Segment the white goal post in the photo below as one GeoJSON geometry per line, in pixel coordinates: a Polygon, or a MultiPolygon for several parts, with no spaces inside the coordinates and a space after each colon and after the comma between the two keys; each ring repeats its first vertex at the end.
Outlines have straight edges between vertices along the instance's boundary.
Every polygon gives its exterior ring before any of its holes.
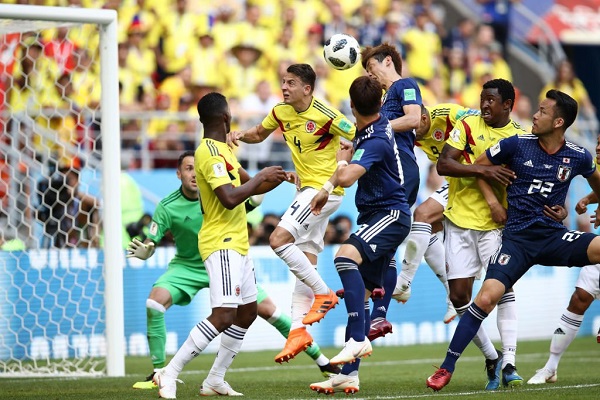
{"type": "MultiPolygon", "coordinates": [[[[122,228],[119,179],[121,165],[120,148],[119,98],[117,48],[117,13],[113,10],[15,5],[0,5],[0,36],[9,33],[38,32],[42,30],[62,26],[76,26],[84,24],[94,24],[99,28],[99,57],[101,93],[100,106],[95,112],[104,116],[100,119],[101,151],[96,150],[99,169],[102,175],[101,192],[101,224],[104,232],[103,249],[102,281],[98,286],[97,294],[103,290],[104,303],[99,306],[98,318],[104,318],[103,332],[99,334],[105,354],[105,367],[88,371],[83,368],[72,370],[57,368],[48,368],[40,372],[30,365],[22,370],[7,369],[7,361],[2,359],[2,347],[5,343],[6,338],[0,337],[0,377],[5,376],[27,376],[49,374],[67,374],[71,375],[81,373],[106,374],[113,377],[125,375],[124,353],[123,271],[124,257],[121,239],[122,228]]],[[[0,260],[0,302],[7,302],[7,290],[3,291],[2,272],[5,282],[11,280],[4,265],[11,256],[3,256],[0,260]]],[[[6,327],[6,312],[18,308],[5,306],[0,305],[0,336],[6,327]]],[[[15,196],[23,196],[18,190],[8,193],[8,202],[16,202],[15,196]]],[[[27,295],[27,287],[8,288],[27,295]]],[[[65,249],[47,251],[55,251],[58,258],[63,257],[65,249]]],[[[58,338],[48,339],[49,346],[55,346],[58,338]]],[[[26,311],[35,313],[33,302],[26,311]]],[[[70,358],[72,353],[62,352],[64,358],[70,358]]],[[[47,329],[43,326],[38,329],[44,334],[47,329]]],[[[5,128],[4,135],[10,136],[10,132],[5,128]]],[[[38,247],[30,252],[42,252],[38,247]]],[[[91,318],[83,312],[81,318],[91,318]]],[[[9,162],[7,167],[11,169],[15,166],[9,162]]],[[[30,253],[29,248],[21,253],[30,253]]],[[[38,318],[31,318],[36,324],[38,318]]],[[[53,362],[48,359],[43,364],[53,362]]],[[[91,248],[92,252],[102,253],[91,248]]],[[[28,255],[28,260],[32,259],[32,255],[28,255]]],[[[0,153],[5,151],[0,147],[0,153]]]]}

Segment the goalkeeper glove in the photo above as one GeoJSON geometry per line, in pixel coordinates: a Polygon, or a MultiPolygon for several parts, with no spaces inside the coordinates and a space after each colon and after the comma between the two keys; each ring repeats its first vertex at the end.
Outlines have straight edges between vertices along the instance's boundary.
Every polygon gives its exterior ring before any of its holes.
{"type": "Polygon", "coordinates": [[[126,256],[127,258],[134,257],[142,260],[146,260],[151,257],[154,253],[155,249],[155,245],[152,241],[147,244],[142,242],[135,237],[129,244],[127,249],[128,253],[126,256]]]}

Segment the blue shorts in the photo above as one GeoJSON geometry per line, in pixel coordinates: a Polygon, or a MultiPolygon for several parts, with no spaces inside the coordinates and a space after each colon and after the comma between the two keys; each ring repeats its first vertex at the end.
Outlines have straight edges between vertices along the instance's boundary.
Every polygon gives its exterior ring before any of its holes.
{"type": "Polygon", "coordinates": [[[385,272],[399,245],[404,241],[410,230],[411,219],[409,215],[397,210],[382,210],[372,213],[359,215],[357,222],[360,227],[344,242],[355,247],[360,253],[363,261],[359,267],[366,288],[371,291],[375,288],[382,288],[385,272]]]}
{"type": "Polygon", "coordinates": [[[412,207],[416,201],[420,182],[419,168],[414,156],[407,153],[405,151],[399,150],[400,159],[403,171],[405,194],[409,207],[412,207]]]}
{"type": "Polygon", "coordinates": [[[595,234],[581,232],[564,228],[549,227],[540,223],[536,223],[519,232],[504,231],[501,246],[490,260],[485,279],[496,279],[502,282],[508,290],[534,265],[580,267],[591,264],[587,255],[587,250],[591,241],[595,238],[595,234]]]}

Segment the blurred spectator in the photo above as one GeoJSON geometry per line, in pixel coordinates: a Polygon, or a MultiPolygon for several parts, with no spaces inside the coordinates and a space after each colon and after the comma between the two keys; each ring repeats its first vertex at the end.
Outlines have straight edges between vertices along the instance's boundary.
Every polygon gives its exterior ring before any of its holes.
{"type": "Polygon", "coordinates": [[[483,7],[483,13],[482,18],[485,23],[490,25],[493,29],[495,38],[499,41],[502,47],[502,54],[506,60],[508,55],[507,46],[509,36],[510,22],[510,18],[512,3],[520,2],[520,0],[477,0],[483,7]]]}
{"type": "Polygon", "coordinates": [[[488,25],[478,25],[476,29],[476,33],[474,38],[471,42],[467,53],[469,71],[471,71],[474,65],[478,61],[482,61],[487,62],[489,59],[489,50],[490,46],[495,40],[493,29],[488,25]]]}
{"type": "Polygon", "coordinates": [[[381,36],[384,29],[384,22],[382,18],[376,14],[376,10],[372,1],[365,1],[358,10],[357,20],[358,24],[358,33],[357,40],[363,48],[368,46],[373,47],[379,45],[381,42],[381,36]]]}
{"type": "Polygon", "coordinates": [[[428,30],[427,25],[432,21],[429,14],[424,8],[420,7],[416,9],[415,22],[415,26],[407,30],[403,38],[403,42],[406,47],[406,64],[411,74],[418,82],[425,83],[438,73],[442,64],[441,59],[442,51],[440,38],[436,32],[428,30]]]}
{"type": "Polygon", "coordinates": [[[279,223],[280,219],[278,215],[272,213],[268,213],[263,216],[262,222],[252,232],[253,236],[249,238],[251,245],[269,245],[269,238],[272,233],[279,223]]]}
{"type": "Polygon", "coordinates": [[[121,197],[121,215],[123,228],[122,239],[122,247],[126,248],[133,237],[138,237],[143,243],[144,228],[148,226],[151,221],[151,217],[144,213],[143,198],[139,185],[127,171],[127,167],[129,163],[125,155],[123,155],[121,165],[120,183],[121,197]]]}
{"type": "Polygon", "coordinates": [[[142,21],[136,16],[129,26],[127,40],[128,51],[126,63],[126,67],[134,74],[138,82],[153,81],[156,68],[156,59],[154,50],[147,45],[144,40],[146,36],[148,27],[144,25],[142,21]]]}
{"type": "Polygon", "coordinates": [[[44,42],[44,54],[54,60],[58,66],[58,70],[60,74],[72,72],[77,64],[75,53],[76,45],[68,37],[69,28],[65,26],[56,28],[55,33],[50,39],[44,42]]]}
{"type": "Polygon", "coordinates": [[[233,98],[240,99],[248,95],[253,92],[261,80],[268,79],[268,75],[266,70],[260,66],[259,61],[263,54],[262,48],[257,47],[254,43],[241,41],[231,48],[232,57],[226,67],[225,76],[225,80],[224,93],[229,99],[233,98]]]}
{"type": "Polygon", "coordinates": [[[512,116],[512,119],[519,123],[524,130],[531,133],[532,121],[532,106],[530,98],[524,94],[520,93],[516,99],[515,105],[512,116]]]}
{"type": "Polygon", "coordinates": [[[465,54],[466,54],[462,47],[454,47],[448,51],[447,63],[442,70],[442,74],[447,95],[456,102],[460,97],[468,82],[468,77],[467,64],[465,54]]]}
{"type": "Polygon", "coordinates": [[[492,74],[495,79],[499,78],[509,80],[507,81],[512,81],[512,73],[510,67],[507,62],[503,55],[502,51],[502,47],[500,43],[494,40],[489,46],[489,61],[492,65],[493,70],[492,74]]]}
{"type": "Polygon", "coordinates": [[[196,43],[192,48],[191,55],[191,81],[192,85],[202,86],[221,87],[223,82],[222,72],[224,59],[222,54],[215,45],[215,40],[212,31],[208,30],[198,32],[198,39],[196,43]]]}
{"type": "Polygon", "coordinates": [[[96,68],[99,64],[92,62],[94,61],[86,49],[78,47],[75,51],[75,55],[78,61],[71,75],[71,79],[73,87],[73,94],[71,97],[74,103],[79,109],[86,108],[93,110],[99,109],[101,95],[101,88],[99,72],[96,68]]]}
{"type": "Polygon", "coordinates": [[[580,79],[576,75],[572,63],[568,60],[563,60],[556,65],[555,78],[544,86],[541,91],[539,97],[540,101],[545,98],[546,92],[550,89],[556,89],[568,94],[576,100],[579,107],[579,111],[575,122],[571,129],[574,134],[571,139],[576,143],[592,151],[596,144],[596,136],[598,132],[598,121],[596,117],[596,111],[589,97],[588,92],[580,79]]]}
{"type": "Polygon", "coordinates": [[[330,239],[330,244],[341,244],[345,242],[349,237],[352,231],[353,226],[352,221],[349,216],[343,215],[339,215],[331,220],[331,224],[334,230],[333,235],[330,239]]]}
{"type": "Polygon", "coordinates": [[[409,27],[410,21],[406,15],[398,12],[391,12],[386,15],[385,19],[384,30],[381,36],[380,43],[387,43],[395,47],[402,56],[404,59],[406,55],[406,50],[402,40],[403,35],[409,27]]]}
{"type": "Polygon", "coordinates": [[[158,89],[159,95],[166,94],[170,100],[168,109],[166,110],[173,112],[177,112],[179,108],[180,99],[187,94],[192,82],[192,71],[190,66],[186,65],[178,72],[162,81],[158,89]]]}
{"type": "Polygon", "coordinates": [[[325,41],[335,34],[340,33],[346,33],[347,29],[347,22],[343,12],[343,8],[338,0],[331,0],[324,3],[327,5],[328,13],[325,13],[326,17],[323,23],[323,37],[325,41]]]}
{"type": "Polygon", "coordinates": [[[476,109],[480,109],[480,96],[483,84],[493,78],[492,74],[493,70],[491,65],[487,63],[478,63],[472,71],[472,81],[465,88],[460,96],[458,103],[466,107],[476,109]]]}
{"type": "Polygon", "coordinates": [[[191,57],[191,51],[197,40],[195,36],[198,32],[208,30],[208,20],[206,16],[193,13],[187,11],[188,0],[176,0],[171,8],[166,9],[164,14],[160,16],[158,21],[161,28],[160,40],[156,49],[157,73],[157,79],[160,83],[166,78],[177,73],[189,65],[191,57]]]}
{"type": "Polygon", "coordinates": [[[42,247],[55,247],[59,248],[72,247],[97,247],[99,243],[99,221],[98,208],[99,204],[96,198],[78,191],[80,170],[71,166],[62,166],[48,179],[42,179],[38,184],[38,193],[40,197],[40,206],[38,210],[38,219],[44,223],[44,234],[42,247]]]}
{"type": "Polygon", "coordinates": [[[447,60],[452,50],[461,49],[462,53],[465,58],[464,63],[468,63],[466,57],[475,33],[476,26],[474,21],[468,18],[462,18],[456,26],[450,29],[450,30],[444,38],[442,43],[443,45],[443,54],[445,59],[447,60]]]}
{"type": "MultiPolygon", "coordinates": [[[[269,113],[275,104],[279,103],[282,100],[274,94],[268,81],[263,80],[258,83],[254,92],[242,98],[239,105],[239,109],[236,114],[239,120],[239,129],[244,130],[260,124],[265,115],[269,113]]],[[[270,165],[278,164],[280,161],[275,159],[271,152],[272,143],[274,139],[275,135],[269,135],[269,137],[260,143],[249,145],[241,142],[238,157],[248,169],[258,170],[270,165]]]]}

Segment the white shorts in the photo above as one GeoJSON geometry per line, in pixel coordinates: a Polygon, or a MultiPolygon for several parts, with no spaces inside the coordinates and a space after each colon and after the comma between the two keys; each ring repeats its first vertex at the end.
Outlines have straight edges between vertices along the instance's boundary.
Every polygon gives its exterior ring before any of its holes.
{"type": "Polygon", "coordinates": [[[233,308],[254,302],[257,298],[257,289],[253,263],[250,255],[243,255],[233,250],[220,250],[214,252],[204,261],[205,267],[209,277],[209,285],[211,308],[222,307],[233,308]]]}
{"type": "Polygon", "coordinates": [[[448,202],[448,188],[449,186],[447,182],[443,182],[445,183],[438,189],[432,193],[429,197],[439,203],[445,210],[448,202]]]}
{"type": "Polygon", "coordinates": [[[594,265],[589,265],[582,268],[575,286],[580,288],[586,291],[596,299],[600,300],[600,264],[596,264],[594,265]]]}
{"type": "Polygon", "coordinates": [[[448,280],[474,277],[480,280],[482,272],[487,270],[488,263],[491,257],[501,245],[502,235],[500,228],[489,231],[481,231],[461,228],[452,223],[449,219],[444,218],[444,241],[446,261],[447,276],[448,280]]]}
{"type": "Polygon", "coordinates": [[[344,196],[330,195],[326,204],[319,215],[315,215],[311,212],[310,205],[313,198],[319,191],[313,188],[307,187],[296,194],[293,202],[283,215],[278,225],[292,234],[295,240],[295,243],[302,251],[317,255],[324,249],[324,237],[330,217],[339,207],[344,196]]]}

